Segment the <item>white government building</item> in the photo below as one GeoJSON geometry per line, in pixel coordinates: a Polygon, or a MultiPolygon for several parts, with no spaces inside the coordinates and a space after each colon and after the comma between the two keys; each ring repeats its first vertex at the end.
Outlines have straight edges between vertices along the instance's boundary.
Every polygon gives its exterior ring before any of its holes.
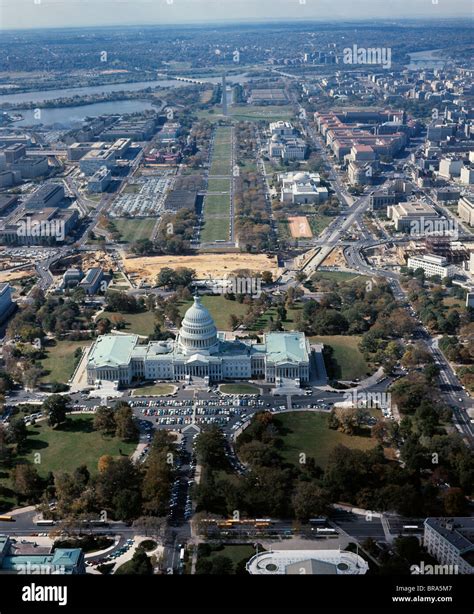
{"type": "Polygon", "coordinates": [[[300,384],[310,380],[310,365],[311,347],[303,332],[272,332],[265,335],[263,344],[238,339],[227,341],[223,332],[218,332],[209,311],[202,305],[199,297],[195,296],[193,305],[187,310],[176,340],[156,341],[140,344],[138,335],[104,335],[99,337],[92,346],[87,359],[87,381],[89,385],[97,385],[104,381],[116,382],[118,386],[129,386],[133,381],[148,380],[186,380],[193,377],[215,382],[226,380],[261,378],[270,383],[282,384],[285,380],[300,384]]]}

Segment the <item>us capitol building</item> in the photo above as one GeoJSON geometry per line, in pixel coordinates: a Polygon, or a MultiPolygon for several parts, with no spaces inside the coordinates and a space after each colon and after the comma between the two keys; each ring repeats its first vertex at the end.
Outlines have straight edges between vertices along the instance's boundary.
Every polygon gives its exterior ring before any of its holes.
{"type": "Polygon", "coordinates": [[[311,347],[304,334],[299,332],[272,332],[265,335],[263,343],[240,340],[226,341],[224,332],[218,332],[209,311],[202,305],[199,297],[195,296],[193,305],[187,310],[176,340],[152,341],[145,345],[139,343],[139,335],[104,335],[99,337],[92,346],[87,359],[87,380],[89,385],[96,385],[103,381],[115,382],[119,386],[128,386],[135,380],[177,380],[188,381],[193,378],[201,378],[206,382],[217,382],[225,380],[247,380],[253,378],[261,378],[270,383],[282,384],[285,380],[299,384],[309,382],[311,347]]]}

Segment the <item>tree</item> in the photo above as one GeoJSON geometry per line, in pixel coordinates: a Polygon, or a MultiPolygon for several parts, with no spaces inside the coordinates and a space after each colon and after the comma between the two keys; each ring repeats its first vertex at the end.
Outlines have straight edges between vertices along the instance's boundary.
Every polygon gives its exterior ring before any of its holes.
{"type": "Polygon", "coordinates": [[[220,555],[216,555],[212,560],[212,567],[210,573],[212,575],[231,575],[233,572],[233,563],[231,559],[227,557],[220,555]]]}
{"type": "Polygon", "coordinates": [[[467,501],[463,491],[459,488],[449,488],[445,493],[443,499],[444,510],[446,515],[451,516],[462,516],[466,514],[467,510],[467,501]]]}
{"type": "Polygon", "coordinates": [[[114,433],[116,429],[116,423],[114,415],[114,410],[106,406],[99,406],[94,416],[93,425],[95,430],[101,431],[109,435],[114,433]]]}
{"type": "Polygon", "coordinates": [[[295,515],[298,520],[305,521],[312,517],[325,515],[328,513],[329,501],[327,492],[314,482],[305,482],[299,481],[292,498],[292,503],[295,515]]]}
{"type": "Polygon", "coordinates": [[[141,511],[141,497],[140,493],[142,485],[142,478],[140,470],[128,457],[121,457],[118,459],[112,459],[99,474],[96,479],[96,487],[97,499],[102,508],[110,511],[115,518],[127,521],[138,517],[141,511]]]}
{"type": "Polygon", "coordinates": [[[231,330],[234,330],[239,324],[239,317],[232,313],[229,316],[229,326],[231,330]]]}
{"type": "Polygon", "coordinates": [[[153,575],[153,567],[150,559],[142,548],[138,547],[133,555],[132,559],[118,568],[114,573],[120,575],[124,574],[137,575],[153,575]]]}
{"type": "Polygon", "coordinates": [[[373,426],[371,432],[371,436],[377,440],[381,445],[388,439],[389,435],[388,428],[388,423],[383,420],[378,420],[373,426]]]}
{"type": "Polygon", "coordinates": [[[98,463],[98,469],[99,473],[102,473],[107,470],[109,466],[113,461],[113,457],[110,455],[103,455],[99,458],[98,463]]]}
{"type": "Polygon", "coordinates": [[[133,521],[133,527],[139,531],[141,535],[149,536],[154,538],[157,540],[161,539],[164,536],[166,528],[166,518],[153,516],[142,516],[133,521]]]}
{"type": "Polygon", "coordinates": [[[0,394],[4,394],[12,389],[14,384],[13,381],[12,377],[7,373],[2,371],[1,373],[0,371],[0,394]]]}
{"type": "Polygon", "coordinates": [[[42,407],[43,413],[48,416],[48,424],[54,428],[62,424],[66,421],[66,413],[70,399],[69,397],[56,394],[53,394],[44,401],[42,407]]]}
{"type": "Polygon", "coordinates": [[[214,468],[222,468],[227,466],[227,462],[225,454],[225,438],[221,430],[216,426],[212,426],[209,428],[203,429],[196,439],[195,449],[200,462],[203,464],[209,465],[214,468]]]}
{"type": "Polygon", "coordinates": [[[404,536],[395,538],[394,543],[395,553],[410,564],[419,563],[423,557],[423,553],[418,538],[414,536],[404,536]]]}
{"type": "Polygon", "coordinates": [[[40,488],[40,479],[37,471],[33,466],[23,463],[15,466],[12,472],[13,489],[18,496],[25,498],[30,501],[34,500],[38,495],[40,488]]]}
{"type": "Polygon", "coordinates": [[[6,467],[10,464],[12,452],[8,445],[7,436],[7,430],[4,425],[0,422],[0,467],[6,467]]]}
{"type": "Polygon", "coordinates": [[[116,427],[115,431],[115,435],[125,441],[133,441],[137,438],[138,430],[134,420],[133,413],[129,405],[125,403],[126,404],[119,404],[115,411],[115,423],[116,427]]]}
{"type": "Polygon", "coordinates": [[[23,419],[19,417],[12,419],[6,433],[8,443],[15,444],[17,447],[17,451],[22,451],[26,443],[28,432],[25,423],[23,419]]]}

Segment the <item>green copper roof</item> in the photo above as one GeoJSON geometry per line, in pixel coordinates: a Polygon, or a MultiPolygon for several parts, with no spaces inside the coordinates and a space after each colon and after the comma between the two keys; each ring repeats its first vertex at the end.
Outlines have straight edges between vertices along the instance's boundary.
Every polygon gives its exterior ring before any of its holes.
{"type": "Polygon", "coordinates": [[[98,338],[92,348],[88,358],[88,362],[89,366],[98,367],[104,367],[106,366],[115,367],[128,364],[133,350],[138,341],[138,335],[105,335],[98,338]]]}
{"type": "Polygon", "coordinates": [[[265,338],[267,353],[267,359],[275,363],[290,362],[298,363],[308,360],[308,356],[305,337],[304,333],[293,333],[273,332],[267,334],[265,338]]]}

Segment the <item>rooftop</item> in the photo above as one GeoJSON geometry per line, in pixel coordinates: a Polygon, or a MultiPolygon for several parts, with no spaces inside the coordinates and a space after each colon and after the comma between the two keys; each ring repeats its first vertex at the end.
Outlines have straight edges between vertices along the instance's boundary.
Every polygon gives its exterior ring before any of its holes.
{"type": "Polygon", "coordinates": [[[425,524],[433,529],[443,537],[459,551],[462,552],[466,550],[474,548],[474,517],[458,517],[454,518],[436,517],[432,517],[425,520],[425,524]]]}
{"type": "Polygon", "coordinates": [[[246,568],[250,574],[282,575],[295,574],[335,574],[340,575],[365,574],[368,570],[368,563],[361,557],[355,553],[333,549],[335,550],[290,550],[268,551],[257,554],[248,561],[246,568]]]}
{"type": "Polygon", "coordinates": [[[277,363],[286,362],[300,362],[308,360],[308,356],[305,337],[304,333],[294,332],[290,333],[276,332],[271,332],[266,335],[265,339],[268,357],[272,361],[277,363]]]}
{"type": "Polygon", "coordinates": [[[128,364],[133,350],[138,342],[138,335],[104,335],[99,337],[92,347],[88,359],[89,366],[96,367],[109,366],[114,367],[128,364]]]}

